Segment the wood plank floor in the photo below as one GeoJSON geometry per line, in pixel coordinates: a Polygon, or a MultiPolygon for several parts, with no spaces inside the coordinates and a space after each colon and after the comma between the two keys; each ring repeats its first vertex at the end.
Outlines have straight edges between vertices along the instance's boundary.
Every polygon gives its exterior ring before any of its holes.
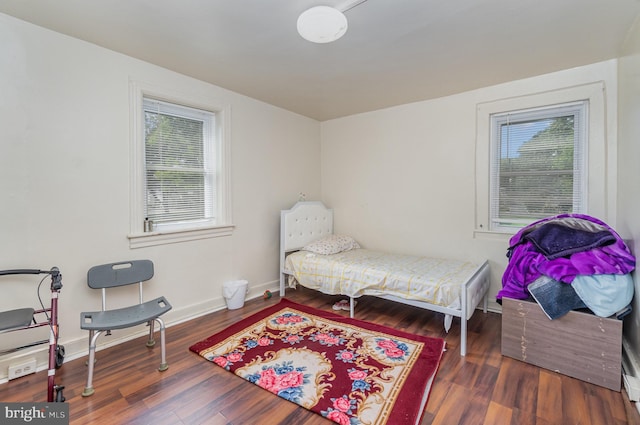
{"type": "MultiPolygon", "coordinates": [[[[242,380],[188,351],[190,345],[263,308],[278,302],[277,296],[269,300],[249,300],[242,309],[217,312],[167,329],[167,347],[168,371],[158,373],[159,343],[152,349],[145,348],[143,338],[98,352],[94,380],[95,394],[87,399],[81,396],[86,380],[85,358],[66,362],[56,373],[56,382],[65,386],[64,394],[69,404],[71,424],[189,424],[325,424],[330,422],[242,380]]],[[[562,424],[601,425],[640,424],[640,416],[624,392],[616,392],[501,356],[500,351],[501,318],[500,314],[476,312],[469,324],[468,354],[465,358],[459,355],[459,322],[456,318],[449,334],[444,333],[442,326],[443,315],[371,297],[362,297],[356,309],[356,317],[413,333],[445,338],[447,345],[421,424],[554,425],[562,424]]],[[[5,402],[46,401],[46,370],[0,385],[0,400],[5,402]]],[[[293,301],[321,309],[329,309],[338,298],[301,288],[287,291],[287,297],[293,301]]]]}

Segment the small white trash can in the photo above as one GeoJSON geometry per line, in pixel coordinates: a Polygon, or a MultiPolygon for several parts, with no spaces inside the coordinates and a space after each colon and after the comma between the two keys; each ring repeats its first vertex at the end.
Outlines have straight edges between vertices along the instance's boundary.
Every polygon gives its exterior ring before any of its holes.
{"type": "Polygon", "coordinates": [[[229,310],[237,309],[243,307],[245,299],[245,297],[248,293],[248,280],[237,280],[223,283],[223,295],[225,299],[227,306],[229,310]]]}

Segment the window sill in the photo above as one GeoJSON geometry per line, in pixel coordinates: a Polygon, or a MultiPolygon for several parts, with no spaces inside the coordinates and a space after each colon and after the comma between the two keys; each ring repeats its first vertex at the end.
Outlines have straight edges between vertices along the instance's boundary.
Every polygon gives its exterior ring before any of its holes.
{"type": "Polygon", "coordinates": [[[195,240],[219,237],[229,236],[233,234],[234,225],[221,226],[184,230],[142,233],[128,234],[130,248],[133,249],[161,245],[184,242],[195,240]]]}
{"type": "Polygon", "coordinates": [[[508,241],[517,231],[510,232],[504,231],[490,231],[482,229],[474,229],[474,238],[477,239],[493,240],[508,241]]]}

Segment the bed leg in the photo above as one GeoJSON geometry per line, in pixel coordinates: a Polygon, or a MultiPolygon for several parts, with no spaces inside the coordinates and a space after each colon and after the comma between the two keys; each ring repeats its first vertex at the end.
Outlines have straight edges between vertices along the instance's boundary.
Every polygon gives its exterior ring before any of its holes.
{"type": "Polygon", "coordinates": [[[488,293],[485,293],[485,295],[483,301],[483,313],[487,313],[488,309],[488,293]]]}
{"type": "Polygon", "coordinates": [[[444,328],[446,333],[448,333],[450,329],[452,324],[453,316],[449,314],[445,314],[444,321],[444,328]]]}
{"type": "Polygon", "coordinates": [[[353,297],[350,297],[350,318],[354,318],[355,300],[353,297]]]}
{"type": "Polygon", "coordinates": [[[280,286],[279,291],[280,297],[284,297],[285,295],[285,277],[284,273],[281,272],[280,275],[280,286]]]}
{"type": "Polygon", "coordinates": [[[465,317],[461,317],[461,327],[460,348],[460,353],[461,357],[466,355],[467,345],[467,318],[465,317]]]}

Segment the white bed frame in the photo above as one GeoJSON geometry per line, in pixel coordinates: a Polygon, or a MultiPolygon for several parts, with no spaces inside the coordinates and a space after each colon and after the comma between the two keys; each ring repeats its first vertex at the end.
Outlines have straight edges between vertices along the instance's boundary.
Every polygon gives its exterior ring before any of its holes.
{"type": "MultiPolygon", "coordinates": [[[[333,209],[327,209],[320,201],[297,202],[290,210],[281,210],[280,270],[280,297],[285,296],[287,273],[285,266],[285,260],[287,255],[300,249],[310,242],[333,233],[333,209]]],[[[448,332],[452,317],[461,317],[461,331],[460,354],[465,357],[467,346],[467,323],[482,300],[483,302],[483,311],[487,313],[488,297],[488,292],[490,284],[489,265],[486,261],[478,267],[473,275],[467,282],[463,282],[464,289],[461,293],[460,305],[464,308],[454,309],[420,301],[401,298],[393,295],[376,295],[377,297],[445,314],[445,328],[448,332]]],[[[354,298],[350,296],[350,315],[354,318],[354,298]]]]}

